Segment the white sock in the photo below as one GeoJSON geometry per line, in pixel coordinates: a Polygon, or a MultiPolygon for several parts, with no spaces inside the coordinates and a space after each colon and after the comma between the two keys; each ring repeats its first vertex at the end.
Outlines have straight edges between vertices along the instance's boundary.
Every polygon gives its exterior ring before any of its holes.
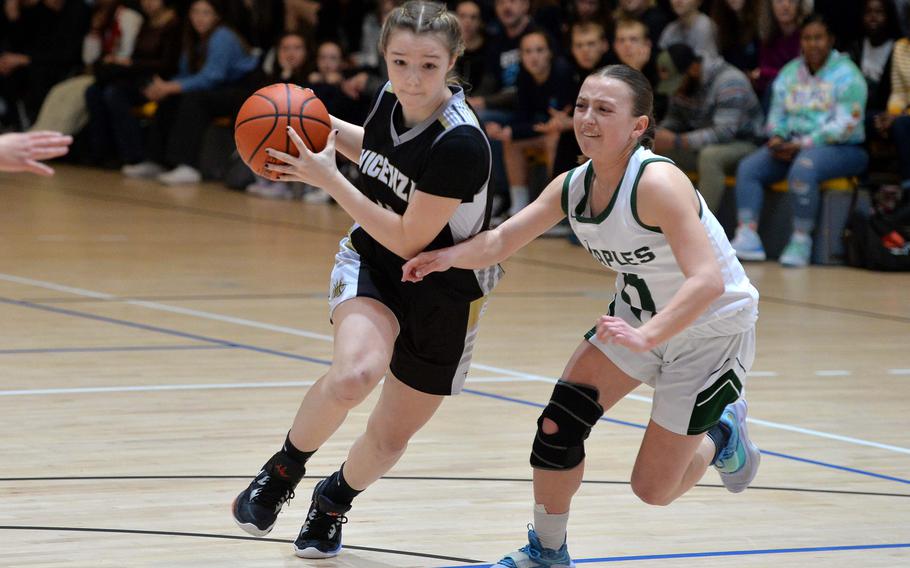
{"type": "Polygon", "coordinates": [[[509,189],[511,204],[509,211],[509,215],[512,216],[516,214],[530,203],[530,194],[527,186],[511,186],[509,189]]]}
{"type": "Polygon", "coordinates": [[[543,547],[554,550],[558,550],[566,541],[566,537],[569,512],[561,514],[549,514],[543,504],[535,504],[534,511],[534,529],[538,536],[543,547]]]}

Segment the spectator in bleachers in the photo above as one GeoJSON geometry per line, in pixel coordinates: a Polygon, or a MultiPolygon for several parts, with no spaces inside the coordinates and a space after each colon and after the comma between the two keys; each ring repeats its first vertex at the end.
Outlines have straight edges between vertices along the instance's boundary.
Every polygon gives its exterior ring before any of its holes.
{"type": "Polygon", "coordinates": [[[489,137],[502,143],[508,179],[511,206],[507,214],[511,217],[531,201],[528,183],[529,152],[536,152],[542,155],[550,179],[558,136],[555,132],[538,132],[536,127],[550,121],[550,109],[567,112],[574,103],[575,95],[570,66],[562,58],[555,57],[550,35],[540,29],[523,35],[520,44],[521,69],[517,81],[517,92],[514,115],[511,121],[505,124],[492,121],[486,122],[486,130],[489,137]]]}
{"type": "MultiPolygon", "coordinates": [[[[487,60],[484,66],[484,78],[466,101],[475,109],[482,123],[493,122],[500,124],[509,124],[513,118],[517,80],[521,66],[519,44],[522,36],[535,28],[529,12],[530,0],[495,0],[496,21],[488,32],[486,46],[487,60]]],[[[494,139],[491,144],[493,162],[492,182],[493,216],[498,218],[505,214],[509,206],[508,179],[504,167],[502,143],[494,139]]]]}
{"type": "Polygon", "coordinates": [[[770,86],[784,65],[800,55],[800,25],[808,13],[802,0],[763,0],[759,23],[759,67],[751,76],[756,91],[767,111],[771,96],[770,86]]]}
{"type": "Polygon", "coordinates": [[[479,113],[481,120],[495,119],[503,123],[510,121],[509,110],[514,103],[517,80],[521,66],[519,45],[522,35],[534,28],[529,12],[529,0],[495,0],[495,9],[497,20],[487,40],[487,62],[485,66],[485,76],[475,95],[469,98],[469,102],[477,111],[488,111],[479,113]]]}
{"type": "Polygon", "coordinates": [[[846,51],[854,43],[862,37],[863,29],[859,23],[863,20],[864,0],[812,0],[810,10],[815,13],[821,14],[830,24],[835,40],[835,48],[842,51],[846,51]]]}
{"type": "Polygon", "coordinates": [[[240,35],[253,52],[261,56],[275,47],[285,28],[285,5],[284,0],[228,0],[224,22],[240,35]]]}
{"type": "Polygon", "coordinates": [[[380,64],[379,40],[382,26],[386,18],[395,8],[401,4],[402,0],[377,0],[376,8],[364,17],[362,25],[360,50],[351,55],[355,65],[361,67],[378,68],[380,64]]]}
{"type": "MultiPolygon", "coordinates": [[[[850,54],[854,61],[860,68],[866,80],[868,91],[868,100],[866,112],[866,131],[873,163],[890,159],[890,152],[882,152],[880,148],[890,142],[893,120],[887,110],[888,99],[891,92],[892,55],[895,42],[901,35],[896,8],[893,0],[865,0],[863,18],[864,37],[851,46],[850,54]]],[[[889,164],[881,164],[878,168],[874,165],[869,169],[888,168],[889,164]]]]}
{"type": "MultiPolygon", "coordinates": [[[[648,30],[643,22],[633,19],[621,19],[616,21],[613,45],[613,53],[618,61],[642,72],[652,85],[652,89],[656,89],[659,80],[655,61],[652,52],[653,45],[648,35],[648,30]]],[[[667,107],[667,97],[654,91],[654,119],[659,122],[665,116],[667,107]]]]}
{"type": "Polygon", "coordinates": [[[677,19],[670,23],[664,30],[658,43],[660,49],[665,49],[671,45],[681,43],[688,44],[697,54],[709,54],[714,55],[718,53],[715,27],[713,22],[707,15],[699,10],[702,0],[672,0],[671,4],[676,15],[677,19]]]}
{"type": "Polygon", "coordinates": [[[756,149],[754,142],[763,125],[763,112],[749,80],[743,72],[716,55],[697,55],[687,44],[673,44],[658,57],[658,65],[661,81],[657,89],[669,97],[669,108],[666,116],[660,123],[655,135],[654,151],[670,158],[685,171],[695,171],[698,175],[697,186],[709,208],[716,213],[724,193],[726,176],[735,174],[737,163],[756,149]]]}
{"type": "Polygon", "coordinates": [[[793,233],[779,260],[785,266],[799,267],[809,265],[812,246],[812,232],[815,226],[820,197],[819,184],[828,179],[859,175],[866,170],[868,155],[862,144],[864,140],[864,114],[867,96],[866,84],[861,72],[848,56],[833,49],[835,39],[823,17],[816,14],[807,19],[801,30],[801,56],[784,67],[772,85],[773,93],[767,128],[770,139],[767,144],[741,162],[737,171],[736,192],[739,224],[732,244],[739,258],[746,260],[764,260],[765,253],[757,228],[762,208],[765,187],[786,178],[793,211],[793,233]]]}
{"type": "Polygon", "coordinates": [[[880,132],[887,132],[893,141],[898,154],[900,183],[901,187],[905,192],[910,191],[910,37],[903,37],[896,42],[893,49],[891,75],[891,90],[887,105],[887,115],[877,117],[876,126],[880,132]]]}
{"type": "Polygon", "coordinates": [[[902,35],[910,35],[910,0],[895,0],[896,8],[897,6],[898,19],[901,29],[902,35]]]}
{"type": "Polygon", "coordinates": [[[758,69],[758,56],[759,46],[758,23],[761,4],[754,0],[715,0],[712,5],[711,14],[717,34],[717,43],[720,54],[725,60],[744,72],[748,74],[758,69]]]}
{"type": "MultiPolygon", "coordinates": [[[[604,29],[607,38],[612,37],[613,31],[613,5],[616,3],[609,0],[572,0],[567,3],[566,13],[563,19],[563,26],[555,37],[570,41],[572,27],[578,23],[596,23],[604,29]]],[[[534,13],[534,21],[540,24],[538,13],[534,13]]],[[[571,43],[567,45],[571,50],[571,43]]]]}
{"type": "Polygon", "coordinates": [[[129,177],[154,177],[164,184],[199,183],[202,173],[196,168],[203,135],[213,116],[221,110],[214,103],[223,99],[210,96],[225,87],[237,86],[255,70],[260,59],[251,54],[240,37],[222,22],[221,6],[214,0],[196,0],[191,4],[177,74],[171,81],[156,76],[143,92],[148,99],[159,103],[149,132],[149,147],[146,160],[137,164],[125,166],[122,173],[129,177]],[[164,165],[171,167],[170,171],[164,171],[164,165]]]}
{"type": "Polygon", "coordinates": [[[670,21],[669,15],[664,11],[654,5],[654,0],[618,0],[618,6],[614,13],[614,21],[617,23],[622,20],[637,20],[642,22],[646,27],[648,37],[652,45],[657,45],[664,29],[670,21]]]}
{"type": "Polygon", "coordinates": [[[9,37],[1,38],[5,43],[4,50],[0,55],[0,96],[7,102],[7,115],[3,121],[25,129],[35,120],[45,97],[52,86],[79,71],[82,65],[81,48],[85,34],[89,27],[89,11],[83,0],[4,0],[4,11],[8,24],[9,37]]]}
{"type": "Polygon", "coordinates": [[[454,10],[458,19],[465,45],[465,50],[463,55],[457,59],[455,66],[455,72],[465,86],[465,92],[469,97],[473,89],[480,85],[483,78],[486,60],[485,47],[485,34],[481,8],[477,0],[460,0],[454,10]]]}
{"type": "Polygon", "coordinates": [[[583,9],[586,13],[591,10],[593,19],[600,18],[600,13],[597,8],[597,4],[601,4],[609,0],[571,0],[567,2],[558,0],[530,0],[530,15],[536,26],[546,31],[554,41],[554,53],[565,53],[563,39],[568,36],[568,26],[575,21],[572,10],[573,4],[581,3],[586,5],[583,9]],[[588,9],[589,4],[594,4],[593,10],[588,9]],[[563,4],[567,4],[568,11],[563,9],[563,4]]]}
{"type": "Polygon", "coordinates": [[[325,103],[331,114],[349,122],[360,124],[366,119],[371,101],[370,93],[376,92],[388,79],[384,59],[380,55],[378,68],[362,67],[351,69],[346,65],[347,59],[340,44],[331,40],[321,42],[317,50],[316,70],[309,75],[310,86],[325,103]]]}
{"type": "Polygon", "coordinates": [[[83,73],[57,83],[48,93],[42,105],[32,130],[43,131],[56,131],[70,135],[78,133],[88,121],[88,110],[86,106],[85,95],[88,88],[95,83],[95,69],[100,69],[102,65],[131,59],[143,18],[140,13],[123,5],[120,0],[98,0],[93,6],[90,31],[83,40],[82,57],[85,67],[83,73]]]}
{"type": "MultiPolygon", "coordinates": [[[[569,91],[573,98],[576,97],[585,78],[594,71],[612,62],[605,30],[601,24],[596,22],[576,22],[570,29],[572,63],[572,85],[569,91]]],[[[546,122],[535,126],[535,131],[541,134],[554,134],[559,136],[553,164],[553,176],[564,172],[578,165],[578,158],[582,154],[575,136],[571,109],[561,109],[551,108],[547,110],[550,116],[546,122]]]]}
{"type": "Polygon", "coordinates": [[[140,5],[145,18],[139,31],[132,56],[128,58],[113,59],[96,68],[95,83],[86,90],[85,99],[89,115],[88,129],[92,158],[95,163],[117,162],[126,165],[136,164],[143,159],[143,141],[139,118],[134,115],[133,108],[148,102],[142,90],[156,76],[170,79],[176,72],[179,59],[182,27],[175,10],[165,0],[141,0],[140,5]]]}

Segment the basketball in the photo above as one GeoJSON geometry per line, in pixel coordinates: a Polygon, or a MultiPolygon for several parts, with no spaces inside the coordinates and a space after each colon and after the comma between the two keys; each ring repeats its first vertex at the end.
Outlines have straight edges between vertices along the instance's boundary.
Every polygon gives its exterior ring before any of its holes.
{"type": "Polygon", "coordinates": [[[239,156],[257,175],[274,179],[274,173],[266,170],[265,165],[268,161],[276,162],[267,156],[266,149],[272,148],[294,156],[298,155],[297,149],[287,133],[287,126],[292,126],[310,151],[319,152],[325,147],[327,138],[331,130],[331,121],[325,106],[311,89],[279,82],[260,89],[251,95],[240,108],[235,123],[234,137],[239,156]]]}

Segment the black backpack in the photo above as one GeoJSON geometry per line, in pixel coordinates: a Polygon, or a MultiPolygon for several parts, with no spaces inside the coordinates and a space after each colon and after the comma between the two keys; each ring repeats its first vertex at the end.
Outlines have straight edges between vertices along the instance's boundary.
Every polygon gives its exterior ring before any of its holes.
{"type": "Polygon", "coordinates": [[[856,267],[882,271],[910,271],[910,194],[906,195],[900,205],[887,213],[876,207],[870,212],[862,211],[856,207],[857,194],[855,189],[850,212],[844,231],[845,259],[848,265],[856,267]]]}

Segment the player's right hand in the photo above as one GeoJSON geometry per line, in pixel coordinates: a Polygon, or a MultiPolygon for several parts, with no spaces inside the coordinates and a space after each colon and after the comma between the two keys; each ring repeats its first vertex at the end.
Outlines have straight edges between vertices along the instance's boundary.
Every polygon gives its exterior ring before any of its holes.
{"type": "Polygon", "coordinates": [[[441,272],[447,270],[453,266],[453,260],[450,249],[440,249],[435,251],[422,252],[405,263],[402,269],[402,282],[421,282],[426,275],[435,272],[441,272]]]}

